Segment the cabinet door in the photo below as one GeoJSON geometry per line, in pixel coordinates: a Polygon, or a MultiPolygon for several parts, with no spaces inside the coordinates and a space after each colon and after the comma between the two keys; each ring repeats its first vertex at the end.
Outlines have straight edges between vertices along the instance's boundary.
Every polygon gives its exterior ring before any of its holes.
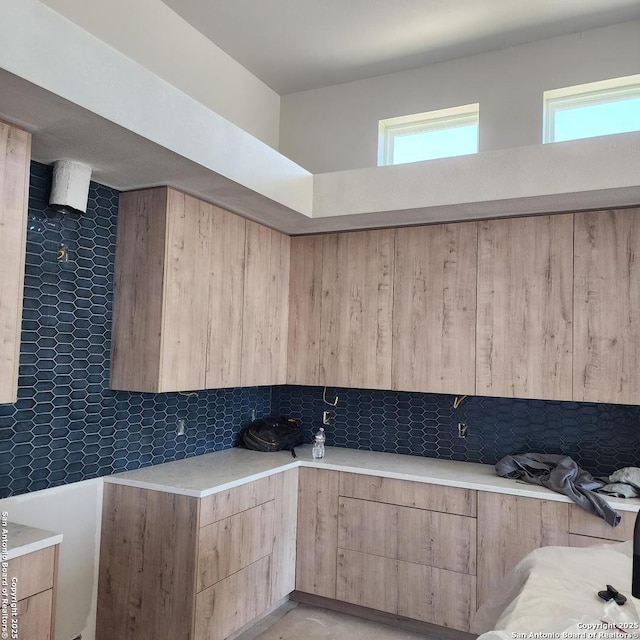
{"type": "Polygon", "coordinates": [[[391,387],[392,311],[393,291],[394,229],[324,235],[323,254],[320,361],[320,385],[386,389],[391,387]]]}
{"type": "Polygon", "coordinates": [[[290,237],[254,222],[246,221],[246,257],[242,349],[242,386],[282,384],[286,381],[289,267],[290,263],[290,237]]]}
{"type": "Polygon", "coordinates": [[[0,121],[0,323],[0,403],[12,403],[17,401],[17,390],[24,275],[31,138],[30,134],[0,121]]]}
{"type": "Polygon", "coordinates": [[[163,317],[161,330],[162,346],[159,391],[178,391],[206,388],[205,379],[208,333],[210,237],[212,223],[210,205],[169,188],[166,236],[166,248],[163,317]]]}
{"type": "Polygon", "coordinates": [[[336,598],[337,517],[338,513],[338,472],[311,468],[300,468],[299,484],[297,554],[296,563],[296,590],[331,598],[336,598]]]}
{"type": "Polygon", "coordinates": [[[21,600],[18,603],[18,613],[17,620],[19,636],[17,637],[27,640],[52,640],[53,590],[49,589],[21,600]]]}
{"type": "Polygon", "coordinates": [[[323,236],[300,236],[291,238],[291,261],[289,295],[289,314],[287,384],[317,385],[319,378],[319,353],[320,341],[322,265],[323,236]]]}
{"type": "Polygon", "coordinates": [[[477,565],[478,587],[478,606],[483,604],[507,573],[523,558],[532,551],[540,547],[554,545],[569,546],[569,505],[565,503],[484,492],[478,492],[478,546],[477,565]]]}
{"type": "Polygon", "coordinates": [[[207,332],[206,389],[218,388],[236,387],[241,385],[241,358],[244,296],[245,230],[246,224],[244,219],[212,205],[204,205],[208,213],[210,223],[208,249],[208,293],[209,307],[206,316],[208,321],[207,332]]]}
{"type": "Polygon", "coordinates": [[[565,400],[572,399],[572,288],[573,266],[573,215],[567,214],[483,222],[479,225],[476,374],[476,393],[482,395],[565,400]]]}
{"type": "Polygon", "coordinates": [[[466,223],[397,229],[396,237],[393,315],[393,355],[392,388],[409,391],[475,394],[475,332],[476,310],[477,223],[466,223]]]}
{"type": "Polygon", "coordinates": [[[575,312],[574,399],[580,401],[638,404],[640,383],[640,323],[637,318],[640,303],[640,209],[575,214],[575,289],[574,298],[575,312]]]}

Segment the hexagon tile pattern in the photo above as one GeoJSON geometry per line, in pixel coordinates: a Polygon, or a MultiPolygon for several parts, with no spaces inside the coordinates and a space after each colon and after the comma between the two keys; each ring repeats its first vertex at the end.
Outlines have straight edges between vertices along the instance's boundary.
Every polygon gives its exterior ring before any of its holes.
{"type": "Polygon", "coordinates": [[[232,447],[241,425],[250,419],[252,409],[265,416],[270,412],[271,387],[203,391],[194,396],[116,392],[109,390],[109,371],[114,265],[118,191],[91,182],[87,214],[60,213],[48,207],[52,168],[33,162],[31,176],[18,399],[15,405],[0,405],[0,498],[232,447]],[[61,241],[68,245],[70,260],[58,265],[55,254],[61,241]],[[176,421],[185,417],[187,426],[186,436],[176,437],[176,421]]]}
{"type": "Polygon", "coordinates": [[[608,475],[617,469],[627,466],[640,466],[640,406],[619,405],[482,397],[467,397],[457,409],[453,409],[454,396],[406,392],[333,388],[327,389],[327,398],[340,398],[336,407],[327,406],[322,400],[322,387],[282,386],[273,388],[272,407],[274,414],[291,416],[300,420],[304,426],[308,442],[321,423],[323,411],[328,410],[334,415],[333,423],[326,428],[327,445],[493,464],[507,454],[531,452],[558,453],[570,456],[583,468],[595,475],[608,475]],[[468,435],[465,440],[458,437],[458,422],[468,424],[468,435]]]}

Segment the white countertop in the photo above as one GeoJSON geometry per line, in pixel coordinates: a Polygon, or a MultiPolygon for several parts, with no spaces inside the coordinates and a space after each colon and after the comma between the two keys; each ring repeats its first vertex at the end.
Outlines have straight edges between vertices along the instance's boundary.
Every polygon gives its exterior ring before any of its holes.
{"type": "MultiPolygon", "coordinates": [[[[416,456],[374,452],[327,446],[324,461],[318,462],[311,459],[311,445],[296,448],[297,458],[293,459],[290,452],[264,453],[235,448],[104,477],[105,482],[191,496],[200,498],[298,466],[307,466],[421,482],[565,502],[572,502],[568,497],[539,486],[497,476],[493,465],[454,461],[416,456]]],[[[640,511],[640,499],[605,498],[618,511],[640,511]]]]}
{"type": "Polygon", "coordinates": [[[2,555],[4,560],[9,560],[61,543],[64,537],[61,534],[16,523],[8,522],[6,526],[2,526],[2,555]],[[5,549],[5,540],[6,542],[6,552],[5,549]]]}

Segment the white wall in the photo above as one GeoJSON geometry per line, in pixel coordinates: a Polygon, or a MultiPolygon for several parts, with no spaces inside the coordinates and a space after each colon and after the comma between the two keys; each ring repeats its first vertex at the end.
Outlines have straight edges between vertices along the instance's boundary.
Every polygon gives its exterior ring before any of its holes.
{"type": "Polygon", "coordinates": [[[103,479],[94,479],[0,500],[0,510],[9,512],[9,521],[20,523],[63,534],[63,541],[60,548],[56,610],[56,640],[70,640],[82,633],[82,640],[95,640],[95,630],[97,584],[103,479]]]}
{"type": "Polygon", "coordinates": [[[437,64],[409,71],[283,96],[281,104],[280,152],[314,173],[362,168],[376,166],[378,121],[382,119],[476,102],[480,103],[480,151],[492,150],[540,144],[542,140],[542,95],[545,90],[639,73],[640,69],[640,21],[635,21],[437,64]]]}
{"type": "Polygon", "coordinates": [[[67,0],[41,0],[47,5],[119,51],[273,148],[278,148],[280,96],[184,20],[160,0],[67,0]]]}

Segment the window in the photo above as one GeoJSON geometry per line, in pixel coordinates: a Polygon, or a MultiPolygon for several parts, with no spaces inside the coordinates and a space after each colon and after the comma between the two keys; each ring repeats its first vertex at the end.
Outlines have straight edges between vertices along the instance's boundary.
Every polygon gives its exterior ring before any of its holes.
{"type": "Polygon", "coordinates": [[[378,166],[391,165],[477,153],[478,145],[479,103],[446,109],[386,119],[379,122],[378,166]]]}
{"type": "Polygon", "coordinates": [[[557,142],[640,130],[640,75],[631,76],[544,92],[544,143],[557,142]]]}

